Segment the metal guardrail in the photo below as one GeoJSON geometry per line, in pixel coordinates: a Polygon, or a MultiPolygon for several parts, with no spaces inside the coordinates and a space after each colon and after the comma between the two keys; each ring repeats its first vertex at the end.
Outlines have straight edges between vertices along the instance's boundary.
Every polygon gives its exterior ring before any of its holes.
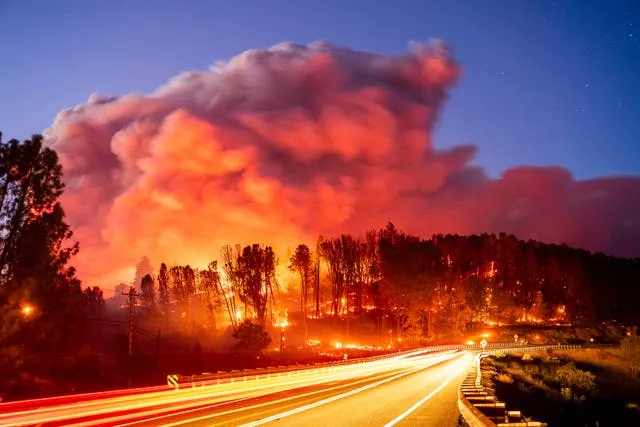
{"type": "MultiPolygon", "coordinates": [[[[424,347],[417,349],[343,361],[335,361],[310,364],[281,366],[241,370],[219,371],[215,373],[205,373],[198,375],[185,375],[173,374],[167,376],[167,382],[169,386],[177,388],[186,386],[197,387],[207,385],[227,383],[282,375],[289,375],[302,369],[309,369],[321,367],[337,367],[346,365],[359,364],[377,360],[382,360],[387,358],[410,353],[419,350],[426,352],[448,351],[457,350],[481,351],[482,347],[478,344],[470,345],[444,345],[424,347]],[[174,376],[180,385],[175,384],[174,376]]],[[[515,346],[519,349],[523,347],[518,347],[512,343],[497,342],[486,345],[485,350],[490,349],[501,349],[500,351],[510,346],[515,346]]]]}
{"type": "Polygon", "coordinates": [[[318,369],[328,373],[334,371],[343,366],[358,365],[369,363],[403,355],[407,355],[418,352],[425,353],[468,349],[468,346],[462,345],[445,345],[443,346],[433,346],[369,357],[348,360],[316,363],[310,364],[281,366],[241,370],[219,371],[215,373],[204,373],[200,375],[167,375],[168,384],[177,389],[181,387],[196,387],[229,383],[275,377],[296,375],[301,372],[308,370],[318,369]],[[176,376],[178,380],[178,384],[173,383],[176,376]]]}
{"type": "Polygon", "coordinates": [[[505,403],[497,401],[491,391],[482,386],[482,379],[480,361],[483,357],[496,353],[529,352],[550,349],[568,349],[583,348],[579,345],[553,345],[523,346],[503,348],[497,348],[495,344],[492,349],[481,352],[474,358],[474,362],[467,376],[459,388],[458,395],[458,408],[466,423],[471,427],[517,427],[521,426],[536,427],[545,427],[546,423],[535,421],[523,421],[521,411],[507,411],[505,403]],[[505,421],[499,423],[499,419],[505,421]]]}

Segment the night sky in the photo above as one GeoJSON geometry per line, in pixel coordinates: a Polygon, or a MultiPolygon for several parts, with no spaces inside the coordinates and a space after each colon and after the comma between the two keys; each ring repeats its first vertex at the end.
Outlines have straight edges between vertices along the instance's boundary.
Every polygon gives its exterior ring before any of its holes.
{"type": "Polygon", "coordinates": [[[286,40],[304,44],[316,40],[325,40],[354,49],[386,54],[404,51],[409,42],[438,37],[450,44],[465,73],[446,106],[436,134],[436,146],[442,148],[470,142],[480,146],[475,163],[484,166],[491,177],[508,167],[521,164],[542,165],[558,164],[570,169],[577,178],[617,174],[640,174],[640,2],[634,0],[590,1],[495,1],[303,1],[295,0],[255,1],[59,1],[3,0],[0,4],[0,100],[0,126],[6,137],[24,138],[49,127],[58,111],[84,102],[92,92],[116,96],[132,92],[151,92],[176,73],[192,69],[202,70],[218,60],[227,59],[251,48],[262,49],[286,40]]]}

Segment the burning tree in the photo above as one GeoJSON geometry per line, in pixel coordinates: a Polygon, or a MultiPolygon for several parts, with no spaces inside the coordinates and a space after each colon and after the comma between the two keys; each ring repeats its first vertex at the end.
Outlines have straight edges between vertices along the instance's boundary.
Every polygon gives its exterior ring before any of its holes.
{"type": "Polygon", "coordinates": [[[145,308],[150,311],[154,312],[156,308],[155,293],[155,285],[153,277],[151,274],[147,274],[142,277],[140,284],[142,293],[141,296],[142,302],[145,308]]]}
{"type": "Polygon", "coordinates": [[[152,274],[153,270],[149,259],[145,256],[143,256],[136,266],[136,269],[134,277],[133,284],[136,290],[141,290],[141,286],[142,280],[147,274],[152,274]]]}
{"type": "Polygon", "coordinates": [[[331,296],[332,297],[331,304],[333,317],[337,319],[340,308],[340,304],[344,289],[344,275],[342,267],[342,241],[339,239],[332,239],[321,242],[320,246],[321,254],[326,261],[329,268],[329,279],[331,286],[332,293],[331,296]]]}
{"type": "Polygon", "coordinates": [[[217,261],[213,261],[208,264],[207,270],[198,271],[199,279],[199,284],[204,294],[206,305],[212,322],[214,318],[214,310],[215,308],[223,297],[223,291],[221,285],[220,275],[218,271],[217,261]]]}
{"type": "Polygon", "coordinates": [[[218,291],[225,303],[230,323],[235,331],[238,325],[238,318],[237,314],[239,311],[237,302],[241,287],[241,279],[237,263],[239,256],[239,247],[233,248],[228,245],[224,245],[221,251],[221,255],[223,266],[223,270],[226,280],[224,284],[221,282],[218,283],[218,291]]]}
{"type": "Polygon", "coordinates": [[[427,337],[431,337],[433,312],[432,308],[435,290],[437,266],[441,262],[442,256],[430,242],[426,242],[416,237],[401,233],[390,223],[385,229],[380,231],[379,236],[380,266],[383,283],[382,290],[389,304],[390,313],[395,319],[397,333],[406,328],[404,324],[411,318],[416,318],[415,312],[419,313],[418,317],[421,324],[426,322],[426,333],[427,337]]]}
{"type": "Polygon", "coordinates": [[[265,326],[266,322],[267,306],[275,304],[273,288],[277,286],[275,274],[275,269],[277,261],[274,251],[270,246],[262,247],[258,244],[244,247],[241,254],[237,259],[237,273],[241,285],[240,292],[240,298],[246,308],[250,307],[256,317],[259,324],[265,326]]]}
{"type": "Polygon", "coordinates": [[[170,300],[169,296],[168,281],[168,275],[166,263],[162,263],[160,267],[158,278],[158,285],[159,301],[161,308],[165,315],[168,314],[168,309],[170,300]]]}
{"type": "Polygon", "coordinates": [[[300,278],[300,305],[303,321],[303,325],[305,336],[305,341],[306,343],[308,338],[307,323],[306,325],[307,316],[306,312],[308,295],[310,286],[312,271],[312,259],[310,250],[306,245],[300,244],[296,249],[295,253],[290,259],[289,269],[295,272],[297,272],[300,278]]]}

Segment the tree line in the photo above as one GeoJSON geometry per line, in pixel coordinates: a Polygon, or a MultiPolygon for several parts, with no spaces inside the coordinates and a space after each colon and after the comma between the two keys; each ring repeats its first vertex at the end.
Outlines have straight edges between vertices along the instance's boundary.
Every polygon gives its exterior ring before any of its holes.
{"type": "Polygon", "coordinates": [[[148,314],[161,318],[168,329],[192,330],[201,327],[216,328],[222,317],[226,317],[227,321],[235,331],[241,321],[247,319],[254,319],[256,323],[265,327],[272,318],[278,292],[278,285],[276,278],[277,257],[271,247],[256,244],[243,247],[224,246],[221,251],[220,265],[217,260],[211,261],[205,269],[199,269],[186,265],[169,266],[165,263],[160,264],[157,276],[148,272],[140,279],[141,305],[148,314]]]}
{"type": "Polygon", "coordinates": [[[212,261],[206,269],[200,270],[187,266],[160,266],[158,275],[147,274],[142,280],[142,300],[145,307],[154,310],[175,327],[191,322],[213,328],[229,325],[235,330],[241,321],[250,320],[265,327],[274,322],[274,313],[286,305],[280,299],[295,297],[305,333],[308,320],[324,318],[346,322],[347,332],[350,319],[371,319],[380,330],[383,317],[392,323],[398,336],[429,340],[438,334],[460,334],[473,322],[510,324],[519,321],[537,322],[554,320],[592,321],[612,318],[625,319],[634,318],[639,308],[640,261],[636,259],[619,259],[562,245],[520,240],[504,233],[463,236],[438,234],[426,239],[401,232],[391,223],[382,229],[369,231],[362,236],[343,235],[331,238],[319,238],[313,247],[300,243],[286,263],[295,278],[295,286],[282,293],[275,272],[279,262],[272,247],[256,244],[245,246],[223,246],[219,261],[212,261]]]}

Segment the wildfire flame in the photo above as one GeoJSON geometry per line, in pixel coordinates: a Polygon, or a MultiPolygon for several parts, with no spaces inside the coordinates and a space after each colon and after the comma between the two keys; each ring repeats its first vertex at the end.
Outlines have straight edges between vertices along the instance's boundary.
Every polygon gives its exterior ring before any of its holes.
{"type": "Polygon", "coordinates": [[[276,321],[274,322],[274,326],[277,327],[281,328],[285,328],[289,326],[288,317],[288,309],[284,309],[283,313],[278,312],[275,317],[276,317],[276,321]]]}

